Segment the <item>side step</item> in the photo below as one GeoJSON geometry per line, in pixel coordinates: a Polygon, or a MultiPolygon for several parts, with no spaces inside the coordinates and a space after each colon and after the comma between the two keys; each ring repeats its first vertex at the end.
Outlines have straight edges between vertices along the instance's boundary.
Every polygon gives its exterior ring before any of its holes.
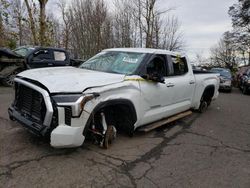
{"type": "Polygon", "coordinates": [[[138,127],[138,131],[143,132],[148,132],[161,126],[166,124],[177,120],[185,117],[192,114],[192,111],[188,110],[190,111],[186,111],[178,114],[156,122],[143,126],[139,128],[138,127]]]}

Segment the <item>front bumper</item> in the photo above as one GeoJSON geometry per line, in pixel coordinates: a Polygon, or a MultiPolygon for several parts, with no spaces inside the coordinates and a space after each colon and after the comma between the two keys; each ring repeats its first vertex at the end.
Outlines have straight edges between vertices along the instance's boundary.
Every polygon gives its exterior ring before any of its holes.
{"type": "Polygon", "coordinates": [[[63,124],[58,126],[51,132],[51,128],[44,125],[36,123],[33,121],[28,119],[27,117],[23,116],[17,111],[12,107],[11,106],[8,110],[9,115],[10,119],[15,120],[25,127],[27,130],[34,134],[38,136],[45,136],[50,135],[50,143],[52,147],[59,148],[68,148],[77,147],[82,145],[85,139],[83,135],[83,131],[84,127],[74,127],[68,126],[63,124]]]}
{"type": "Polygon", "coordinates": [[[51,146],[57,148],[68,148],[77,147],[82,145],[85,139],[85,138],[83,135],[83,128],[85,127],[73,127],[62,125],[60,125],[54,129],[51,133],[51,146]]]}
{"type": "Polygon", "coordinates": [[[219,89],[222,90],[231,90],[232,88],[232,86],[226,85],[220,85],[219,89]]]}
{"type": "Polygon", "coordinates": [[[50,128],[47,126],[37,123],[33,121],[27,117],[23,116],[16,110],[12,107],[11,106],[8,110],[8,113],[11,120],[15,120],[17,121],[27,129],[34,134],[38,136],[44,136],[48,133],[49,133],[50,128]]]}
{"type": "MultiPolygon", "coordinates": [[[[16,98],[12,106],[8,110],[10,119],[18,122],[31,132],[36,135],[41,136],[50,136],[50,143],[52,147],[63,148],[77,147],[82,145],[85,139],[83,135],[83,130],[85,126],[83,126],[82,117],[75,118],[73,121],[71,112],[67,114],[66,108],[57,106],[56,105],[52,105],[52,101],[47,91],[29,82],[19,79],[15,79],[16,82],[30,88],[30,89],[35,90],[41,94],[42,94],[46,108],[46,112],[44,118],[39,120],[33,118],[33,114],[19,109],[16,105],[16,98]],[[71,121],[73,122],[71,127],[71,121]]],[[[22,90],[21,95],[27,96],[28,90],[22,90]]],[[[21,106],[27,106],[28,103],[33,103],[33,98],[32,96],[31,100],[21,106]]],[[[39,105],[35,103],[34,103],[34,104],[39,105]]]]}
{"type": "Polygon", "coordinates": [[[223,83],[220,83],[219,88],[221,90],[231,90],[232,88],[231,80],[230,82],[228,81],[227,81],[223,83]]]}

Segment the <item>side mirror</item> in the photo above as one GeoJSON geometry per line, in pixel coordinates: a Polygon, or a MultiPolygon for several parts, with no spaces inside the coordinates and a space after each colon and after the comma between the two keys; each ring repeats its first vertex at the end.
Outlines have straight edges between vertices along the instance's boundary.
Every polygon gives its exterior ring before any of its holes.
{"type": "Polygon", "coordinates": [[[141,77],[147,80],[152,80],[150,81],[161,83],[165,83],[165,81],[164,77],[157,73],[152,73],[154,74],[150,74],[142,75],[141,77]]]}

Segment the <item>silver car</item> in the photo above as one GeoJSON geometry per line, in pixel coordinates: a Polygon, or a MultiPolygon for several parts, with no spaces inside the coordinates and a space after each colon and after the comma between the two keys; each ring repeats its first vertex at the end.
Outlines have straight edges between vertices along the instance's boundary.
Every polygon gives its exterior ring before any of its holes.
{"type": "Polygon", "coordinates": [[[223,91],[226,91],[231,92],[232,88],[232,75],[230,70],[225,68],[212,68],[211,71],[217,73],[221,74],[220,75],[220,85],[219,89],[223,91]]]}

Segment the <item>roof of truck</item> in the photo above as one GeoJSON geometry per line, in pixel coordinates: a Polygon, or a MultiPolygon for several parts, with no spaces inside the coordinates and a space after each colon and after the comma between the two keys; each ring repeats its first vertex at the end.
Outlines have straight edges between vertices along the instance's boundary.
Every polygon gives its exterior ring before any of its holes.
{"type": "Polygon", "coordinates": [[[110,49],[106,49],[103,51],[117,51],[132,52],[144,53],[157,54],[163,54],[172,55],[177,56],[175,55],[184,56],[182,53],[178,52],[174,52],[166,50],[159,49],[147,48],[112,48],[110,49]]]}

